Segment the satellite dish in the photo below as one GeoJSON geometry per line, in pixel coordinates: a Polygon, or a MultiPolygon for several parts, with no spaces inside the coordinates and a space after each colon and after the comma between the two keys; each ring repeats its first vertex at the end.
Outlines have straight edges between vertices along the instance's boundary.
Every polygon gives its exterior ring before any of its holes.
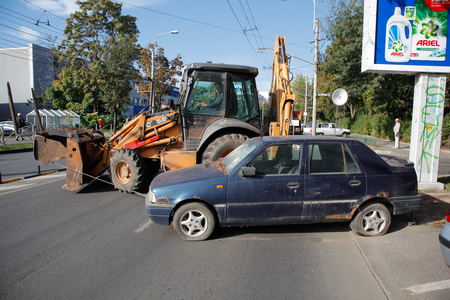
{"type": "Polygon", "coordinates": [[[341,88],[339,88],[334,91],[332,95],[332,99],[333,103],[337,106],[340,106],[345,105],[348,99],[348,94],[346,90],[341,88]]]}

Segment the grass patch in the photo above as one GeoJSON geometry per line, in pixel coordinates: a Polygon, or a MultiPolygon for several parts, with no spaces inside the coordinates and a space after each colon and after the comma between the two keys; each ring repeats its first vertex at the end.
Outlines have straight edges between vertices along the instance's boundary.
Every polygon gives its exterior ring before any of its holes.
{"type": "Polygon", "coordinates": [[[0,151],[9,150],[24,149],[28,148],[32,148],[33,147],[33,143],[23,143],[21,144],[16,144],[6,145],[6,147],[2,144],[0,144],[0,151]]]}

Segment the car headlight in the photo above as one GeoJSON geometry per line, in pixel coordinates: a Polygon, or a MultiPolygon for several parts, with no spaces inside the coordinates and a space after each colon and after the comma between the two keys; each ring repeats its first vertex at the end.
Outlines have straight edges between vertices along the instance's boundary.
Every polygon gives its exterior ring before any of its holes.
{"type": "Polygon", "coordinates": [[[154,193],[150,191],[149,191],[146,196],[145,201],[146,206],[147,206],[151,203],[155,204],[156,202],[156,198],[154,193]]]}

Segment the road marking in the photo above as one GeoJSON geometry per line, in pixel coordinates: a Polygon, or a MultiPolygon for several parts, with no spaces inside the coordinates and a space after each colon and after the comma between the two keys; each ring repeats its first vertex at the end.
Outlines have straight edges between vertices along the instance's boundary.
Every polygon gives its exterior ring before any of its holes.
{"type": "Polygon", "coordinates": [[[142,232],[147,228],[153,223],[149,218],[147,221],[141,224],[138,228],[134,230],[134,233],[140,233],[142,232]]]}
{"type": "Polygon", "coordinates": [[[66,176],[65,171],[60,173],[55,173],[44,176],[39,176],[14,182],[11,182],[7,184],[0,184],[0,196],[6,195],[14,192],[18,190],[23,190],[34,187],[57,181],[66,176]]]}
{"type": "Polygon", "coordinates": [[[403,289],[409,291],[414,295],[420,294],[432,291],[446,289],[450,289],[450,280],[445,280],[443,281],[435,282],[424,284],[414,286],[403,289]]]}

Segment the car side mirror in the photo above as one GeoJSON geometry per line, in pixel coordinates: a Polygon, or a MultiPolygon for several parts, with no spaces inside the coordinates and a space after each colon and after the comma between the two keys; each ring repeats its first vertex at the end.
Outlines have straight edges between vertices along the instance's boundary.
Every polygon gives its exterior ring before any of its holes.
{"type": "Polygon", "coordinates": [[[256,168],[254,167],[241,167],[237,174],[240,177],[251,177],[256,175],[256,168]]]}

